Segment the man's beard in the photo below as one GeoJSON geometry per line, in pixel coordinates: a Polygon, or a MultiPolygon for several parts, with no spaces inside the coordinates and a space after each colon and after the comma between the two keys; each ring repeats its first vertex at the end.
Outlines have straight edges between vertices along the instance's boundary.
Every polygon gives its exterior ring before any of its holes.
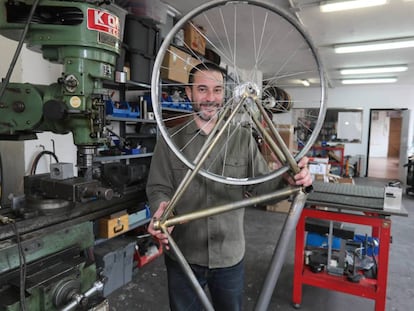
{"type": "Polygon", "coordinates": [[[193,106],[194,113],[195,111],[197,115],[201,120],[202,120],[206,122],[210,121],[218,115],[218,114],[217,110],[216,113],[213,115],[206,115],[204,111],[202,111],[201,106],[202,105],[219,107],[221,105],[218,103],[198,103],[198,104],[193,106]]]}

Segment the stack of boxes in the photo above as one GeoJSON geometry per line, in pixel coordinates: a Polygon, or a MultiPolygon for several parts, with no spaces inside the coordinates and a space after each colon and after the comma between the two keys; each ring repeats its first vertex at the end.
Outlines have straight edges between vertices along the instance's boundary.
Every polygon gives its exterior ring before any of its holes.
{"type": "Polygon", "coordinates": [[[315,181],[329,182],[329,173],[330,169],[329,158],[309,157],[309,161],[308,168],[312,176],[312,179],[315,181]]]}
{"type": "Polygon", "coordinates": [[[184,29],[184,42],[177,42],[181,47],[170,46],[164,57],[162,65],[161,76],[163,79],[186,84],[188,83],[188,75],[192,68],[200,63],[200,61],[197,55],[202,56],[205,54],[206,45],[206,41],[203,35],[204,30],[200,27],[195,25],[192,23],[188,23],[184,29]]]}
{"type": "Polygon", "coordinates": [[[189,54],[182,50],[174,46],[170,46],[165,55],[163,61],[162,65],[161,74],[162,79],[173,81],[185,84],[189,83],[188,82],[188,77],[189,73],[193,67],[197,65],[200,61],[193,57],[189,54]]]}

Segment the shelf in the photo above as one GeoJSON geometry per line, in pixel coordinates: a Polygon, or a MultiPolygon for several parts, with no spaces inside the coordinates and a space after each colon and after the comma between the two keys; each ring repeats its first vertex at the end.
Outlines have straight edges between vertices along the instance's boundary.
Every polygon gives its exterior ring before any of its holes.
{"type": "Polygon", "coordinates": [[[128,90],[137,90],[135,91],[144,90],[150,90],[151,86],[151,85],[134,81],[128,79],[125,83],[112,81],[105,81],[103,84],[106,88],[119,90],[121,87],[125,87],[127,91],[128,90]]]}
{"type": "Polygon", "coordinates": [[[130,159],[141,158],[150,157],[154,154],[152,153],[143,153],[141,154],[122,155],[112,156],[98,156],[94,157],[94,162],[98,162],[113,161],[130,159]]]}
{"type": "MultiPolygon", "coordinates": [[[[140,220],[132,224],[130,224],[127,231],[123,232],[123,234],[127,232],[145,225],[150,222],[151,218],[146,218],[141,220],[140,220]]],[[[95,240],[94,245],[96,246],[100,244],[109,240],[111,239],[109,238],[95,238],[95,240]]]]}
{"type": "Polygon", "coordinates": [[[138,123],[151,123],[155,124],[156,122],[156,120],[144,119],[137,118],[119,117],[108,115],[107,117],[106,115],[106,120],[113,121],[125,122],[138,123]]]}
{"type": "Polygon", "coordinates": [[[184,113],[191,114],[195,112],[193,111],[191,111],[183,109],[174,108],[162,107],[162,111],[169,112],[184,113]]]}
{"type": "Polygon", "coordinates": [[[125,138],[136,138],[140,139],[153,138],[155,139],[157,136],[157,134],[155,133],[151,134],[153,133],[144,134],[146,133],[125,133],[125,138]]]}
{"type": "Polygon", "coordinates": [[[309,267],[305,266],[303,270],[302,279],[302,283],[304,284],[337,291],[342,292],[353,295],[357,295],[362,296],[368,298],[374,299],[376,295],[376,289],[377,281],[374,279],[362,278],[359,283],[353,283],[348,280],[346,276],[339,276],[331,275],[325,271],[318,273],[314,273],[310,271],[309,267]]]}

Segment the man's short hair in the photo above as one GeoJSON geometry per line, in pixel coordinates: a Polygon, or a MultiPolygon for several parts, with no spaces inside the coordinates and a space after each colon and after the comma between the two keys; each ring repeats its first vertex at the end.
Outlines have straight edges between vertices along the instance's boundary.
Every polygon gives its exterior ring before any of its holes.
{"type": "Polygon", "coordinates": [[[215,71],[221,73],[224,79],[225,72],[224,69],[217,65],[217,64],[210,62],[203,62],[193,67],[189,73],[188,80],[188,84],[191,86],[193,84],[194,80],[194,76],[196,72],[203,71],[215,71]]]}

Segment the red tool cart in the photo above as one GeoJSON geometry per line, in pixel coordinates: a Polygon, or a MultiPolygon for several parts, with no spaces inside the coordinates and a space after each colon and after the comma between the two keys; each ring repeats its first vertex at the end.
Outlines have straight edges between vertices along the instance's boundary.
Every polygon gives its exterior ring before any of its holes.
{"type": "Polygon", "coordinates": [[[314,183],[315,191],[308,196],[308,206],[304,208],[296,229],[296,236],[293,293],[293,305],[298,309],[302,302],[302,285],[309,285],[359,296],[375,300],[375,311],[385,311],[387,280],[391,225],[391,215],[407,216],[407,212],[403,210],[383,210],[384,189],[380,188],[364,187],[348,184],[314,183]],[[376,278],[363,278],[357,282],[352,282],[344,275],[332,275],[325,270],[312,272],[309,266],[305,265],[305,225],[307,219],[317,219],[332,222],[340,222],[371,227],[371,236],[379,241],[378,252],[376,258],[376,278]]]}

